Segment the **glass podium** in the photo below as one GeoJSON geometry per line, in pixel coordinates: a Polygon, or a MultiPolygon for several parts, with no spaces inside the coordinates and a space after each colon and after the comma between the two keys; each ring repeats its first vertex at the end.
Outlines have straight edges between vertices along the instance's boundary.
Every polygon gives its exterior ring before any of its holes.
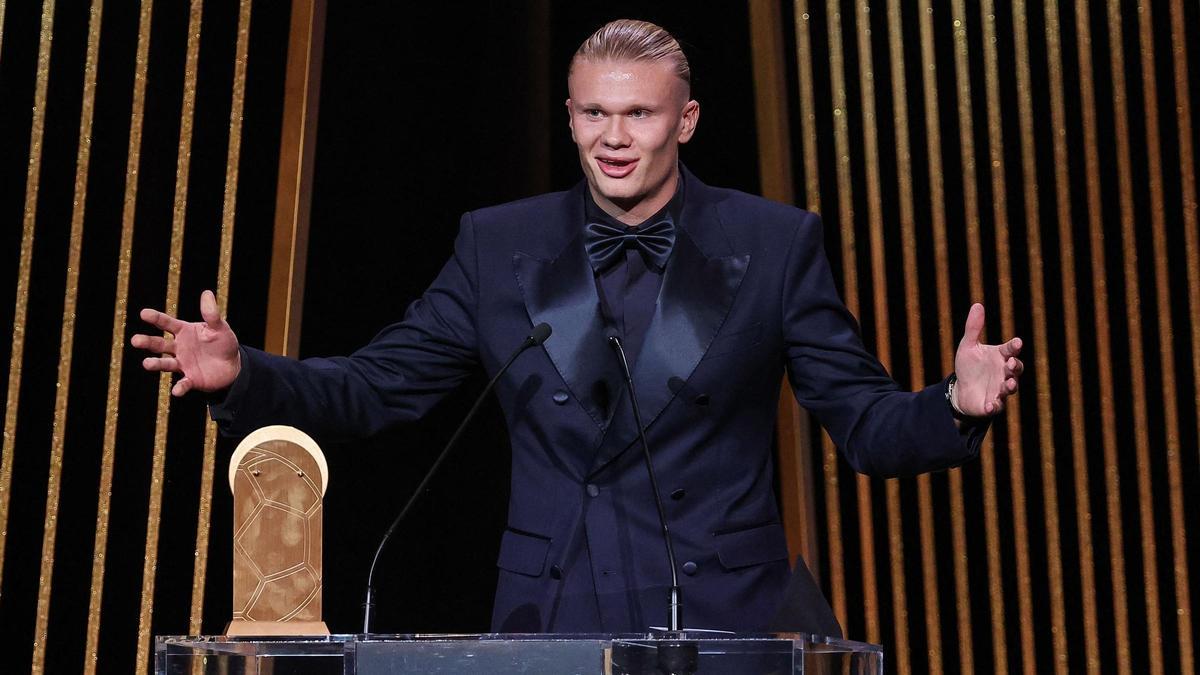
{"type": "Polygon", "coordinates": [[[808,635],[802,633],[736,634],[684,631],[679,633],[609,634],[334,635],[323,637],[157,637],[154,670],[160,675],[369,675],[385,673],[492,674],[656,675],[660,673],[817,674],[883,675],[883,649],[878,645],[808,635]]]}

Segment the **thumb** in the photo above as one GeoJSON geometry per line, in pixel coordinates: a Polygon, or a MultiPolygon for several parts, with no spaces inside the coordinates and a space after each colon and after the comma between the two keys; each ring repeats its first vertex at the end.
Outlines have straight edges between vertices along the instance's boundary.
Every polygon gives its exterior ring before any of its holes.
{"type": "Polygon", "coordinates": [[[171,391],[171,394],[176,397],[181,397],[193,388],[193,384],[190,378],[184,377],[179,380],[173,387],[171,391]]]}
{"type": "Polygon", "coordinates": [[[211,290],[206,290],[201,294],[200,309],[202,317],[211,329],[219,329],[222,323],[222,319],[215,296],[211,290]]]}
{"type": "Polygon", "coordinates": [[[985,322],[985,311],[983,305],[979,303],[976,303],[971,306],[965,325],[964,333],[961,344],[968,345],[978,344],[983,333],[985,322]]]}

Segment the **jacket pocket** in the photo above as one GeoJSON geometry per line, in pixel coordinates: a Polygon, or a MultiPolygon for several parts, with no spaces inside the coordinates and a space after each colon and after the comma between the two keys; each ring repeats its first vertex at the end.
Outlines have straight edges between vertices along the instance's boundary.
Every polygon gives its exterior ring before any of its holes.
{"type": "Polygon", "coordinates": [[[711,358],[738,351],[758,344],[762,340],[763,322],[757,322],[744,329],[724,335],[720,335],[713,339],[703,357],[705,359],[711,358]]]}
{"type": "Polygon", "coordinates": [[[540,576],[544,568],[550,544],[550,539],[532,534],[507,529],[503,534],[497,564],[499,568],[512,572],[529,576],[540,576]]]}
{"type": "Polygon", "coordinates": [[[779,560],[788,560],[788,554],[785,534],[780,523],[776,522],[736,531],[719,533],[715,535],[718,558],[724,568],[731,570],[779,560]]]}

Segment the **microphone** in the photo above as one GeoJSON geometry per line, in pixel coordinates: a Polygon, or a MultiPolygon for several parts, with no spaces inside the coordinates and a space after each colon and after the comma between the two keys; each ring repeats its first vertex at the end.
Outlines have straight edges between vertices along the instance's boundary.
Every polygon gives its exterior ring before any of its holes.
{"type": "Polygon", "coordinates": [[[674,674],[695,673],[698,667],[698,646],[696,642],[681,639],[682,613],[681,591],[677,576],[677,563],[667,520],[657,481],[633,380],[625,353],[619,337],[612,335],[607,339],[615,352],[623,375],[629,388],[630,400],[643,452],[665,545],[671,576],[671,585],[669,591],[668,631],[676,636],[656,645],[658,671],[663,673],[674,674]]]}
{"type": "Polygon", "coordinates": [[[652,461],[633,381],[620,338],[614,335],[608,338],[609,344],[614,350],[630,393],[630,399],[649,477],[666,548],[671,575],[671,580],[668,625],[668,630],[675,632],[681,630],[682,617],[681,594],[677,576],[677,563],[666,517],[652,461]]]}
{"type": "Polygon", "coordinates": [[[370,624],[374,610],[373,589],[373,575],[380,556],[391,536],[423,492],[480,407],[483,401],[501,377],[521,353],[532,347],[538,346],[545,342],[552,333],[551,325],[542,323],[535,327],[510,356],[488,383],[409,499],[383,536],[376,550],[368,574],[362,634],[370,634],[370,624]]]}

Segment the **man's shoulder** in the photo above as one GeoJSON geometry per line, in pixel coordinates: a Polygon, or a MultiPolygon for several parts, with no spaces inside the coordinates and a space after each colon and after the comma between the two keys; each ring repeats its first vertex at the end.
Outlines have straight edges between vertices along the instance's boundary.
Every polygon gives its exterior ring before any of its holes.
{"type": "Polygon", "coordinates": [[[801,208],[731,188],[715,187],[703,185],[703,200],[711,204],[726,234],[744,246],[754,246],[763,242],[777,242],[799,236],[819,235],[822,228],[819,215],[801,208]]]}
{"type": "Polygon", "coordinates": [[[793,205],[780,202],[732,188],[704,186],[710,193],[710,199],[723,211],[761,217],[773,222],[804,222],[817,216],[815,214],[793,205]]]}

